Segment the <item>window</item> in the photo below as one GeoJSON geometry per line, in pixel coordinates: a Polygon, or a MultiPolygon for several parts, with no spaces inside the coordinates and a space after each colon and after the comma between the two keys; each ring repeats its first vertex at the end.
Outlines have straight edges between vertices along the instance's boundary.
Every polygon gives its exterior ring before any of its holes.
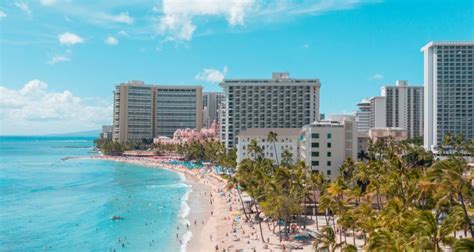
{"type": "Polygon", "coordinates": [[[327,166],[331,166],[331,161],[327,161],[327,166]]]}
{"type": "Polygon", "coordinates": [[[328,133],[327,136],[328,139],[331,139],[332,136],[331,133],[328,133]]]}
{"type": "Polygon", "coordinates": [[[319,161],[313,161],[311,162],[312,166],[319,166],[319,161]]]}
{"type": "Polygon", "coordinates": [[[331,170],[327,170],[327,175],[330,176],[331,174],[331,170]]]}
{"type": "Polygon", "coordinates": [[[327,157],[331,157],[331,152],[327,152],[327,157]]]}
{"type": "Polygon", "coordinates": [[[312,143],[312,147],[315,148],[319,148],[319,143],[312,143]]]}
{"type": "Polygon", "coordinates": [[[319,152],[312,152],[312,157],[319,157],[319,152]]]}
{"type": "Polygon", "coordinates": [[[327,147],[330,148],[331,148],[331,143],[327,143],[327,147]]]}
{"type": "Polygon", "coordinates": [[[312,138],[317,139],[319,139],[319,133],[313,133],[312,136],[312,138]]]}

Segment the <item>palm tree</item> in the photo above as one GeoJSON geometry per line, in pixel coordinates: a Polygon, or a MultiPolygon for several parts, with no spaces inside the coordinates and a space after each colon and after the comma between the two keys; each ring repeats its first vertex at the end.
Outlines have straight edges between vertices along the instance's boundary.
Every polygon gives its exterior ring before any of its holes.
{"type": "Polygon", "coordinates": [[[328,226],[322,228],[320,233],[318,234],[313,243],[313,248],[314,246],[315,251],[326,251],[333,252],[337,249],[342,247],[344,243],[343,242],[337,243],[335,233],[332,227],[328,226]]]}
{"type": "Polygon", "coordinates": [[[474,233],[473,226],[466,207],[466,199],[471,199],[473,190],[471,183],[464,175],[467,169],[467,166],[464,159],[460,158],[451,157],[449,158],[435,163],[427,173],[427,176],[429,180],[437,184],[439,190],[445,193],[445,195],[453,195],[450,200],[457,202],[461,205],[464,215],[465,221],[467,224],[472,237],[474,237],[474,233]]]}
{"type": "Polygon", "coordinates": [[[340,218],[338,222],[341,226],[346,228],[348,229],[352,229],[353,244],[355,247],[356,243],[356,231],[355,233],[357,223],[356,214],[354,213],[354,209],[349,209],[340,213],[340,218]]]}
{"type": "Polygon", "coordinates": [[[278,142],[277,136],[278,138],[278,134],[276,132],[270,131],[267,136],[267,141],[273,143],[275,159],[276,159],[276,162],[277,166],[279,164],[277,151],[276,144],[277,140],[278,142]]]}
{"type": "Polygon", "coordinates": [[[321,195],[321,192],[325,186],[325,180],[322,174],[320,173],[311,173],[310,178],[310,183],[312,191],[313,201],[315,212],[316,220],[316,224],[317,230],[319,230],[318,215],[318,202],[316,199],[316,191],[319,191],[319,195],[321,195]]]}
{"type": "MultiPolygon", "coordinates": [[[[335,220],[334,216],[337,212],[337,214],[342,214],[344,210],[343,197],[346,187],[344,183],[343,179],[340,175],[335,181],[331,182],[326,190],[327,193],[334,201],[335,206],[332,207],[333,217],[333,223],[335,229],[335,220]]],[[[340,241],[342,241],[342,232],[339,232],[340,236],[340,241]]]]}
{"type": "Polygon", "coordinates": [[[262,158],[263,154],[263,149],[260,147],[255,139],[252,139],[250,143],[247,147],[248,148],[248,152],[253,154],[254,156],[254,160],[257,160],[262,158]]]}
{"type": "Polygon", "coordinates": [[[463,210],[459,207],[455,207],[448,215],[447,217],[442,220],[441,225],[438,224],[438,218],[430,211],[421,211],[416,214],[412,223],[412,227],[414,231],[414,237],[416,237],[414,244],[416,248],[423,249],[434,249],[435,252],[441,251],[440,246],[442,242],[445,245],[450,245],[454,243],[455,238],[449,235],[459,228],[463,222],[463,210]]]}
{"type": "Polygon", "coordinates": [[[458,252],[464,251],[462,252],[474,251],[474,240],[471,238],[465,238],[457,241],[456,242],[454,246],[455,251],[460,251],[458,252]]]}
{"type": "Polygon", "coordinates": [[[227,189],[231,189],[235,188],[238,194],[240,201],[241,202],[243,211],[247,221],[250,219],[248,214],[246,210],[246,208],[244,204],[238,182],[235,176],[228,178],[227,189]]]}
{"type": "Polygon", "coordinates": [[[292,157],[292,153],[286,149],[282,152],[282,159],[281,164],[285,166],[289,166],[293,161],[292,157]]]}

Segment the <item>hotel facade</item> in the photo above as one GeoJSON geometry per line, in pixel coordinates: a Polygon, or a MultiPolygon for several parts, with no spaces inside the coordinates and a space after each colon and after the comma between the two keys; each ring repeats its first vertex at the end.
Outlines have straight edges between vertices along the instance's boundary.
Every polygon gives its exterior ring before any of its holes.
{"type": "Polygon", "coordinates": [[[474,41],[468,42],[430,42],[420,49],[424,55],[424,145],[427,150],[435,150],[442,143],[444,136],[448,133],[453,135],[462,134],[465,139],[474,139],[474,74],[473,70],[474,56],[474,41]]]}
{"type": "Polygon", "coordinates": [[[341,117],[336,121],[318,121],[302,127],[302,137],[300,141],[300,159],[305,161],[312,172],[317,172],[321,173],[330,179],[335,179],[339,173],[340,167],[349,156],[353,160],[357,160],[357,124],[354,118],[348,117],[341,117]]]}
{"type": "Polygon", "coordinates": [[[294,164],[299,158],[299,140],[301,133],[301,128],[252,128],[240,132],[238,136],[237,153],[237,163],[239,163],[246,158],[255,159],[254,154],[249,151],[248,146],[254,139],[258,146],[262,148],[263,156],[265,158],[271,159],[275,164],[280,164],[283,158],[282,155],[286,150],[291,154],[292,164],[294,164]],[[277,134],[277,138],[274,142],[268,141],[268,135],[270,131],[277,134]]]}
{"type": "Polygon", "coordinates": [[[381,88],[381,94],[386,100],[386,127],[392,128],[392,127],[405,129],[407,133],[408,138],[415,138],[423,135],[423,92],[423,86],[408,86],[408,82],[404,80],[397,80],[394,86],[390,86],[386,85],[381,88]]]}
{"type": "Polygon", "coordinates": [[[114,94],[113,135],[113,139],[120,142],[132,142],[151,141],[154,137],[163,136],[172,137],[173,133],[178,129],[191,128],[201,129],[203,121],[202,116],[202,86],[168,86],[146,85],[141,81],[132,81],[117,85],[114,94]]]}
{"type": "Polygon", "coordinates": [[[221,92],[205,92],[203,95],[203,125],[207,128],[211,126],[214,121],[219,122],[221,104],[222,104],[224,98],[224,94],[221,92]]]}
{"type": "Polygon", "coordinates": [[[219,84],[224,90],[225,96],[221,120],[221,138],[226,148],[232,148],[236,146],[238,140],[237,137],[241,131],[253,128],[299,128],[319,119],[320,79],[296,79],[290,78],[288,73],[273,73],[272,79],[247,79],[225,80],[219,84]]]}

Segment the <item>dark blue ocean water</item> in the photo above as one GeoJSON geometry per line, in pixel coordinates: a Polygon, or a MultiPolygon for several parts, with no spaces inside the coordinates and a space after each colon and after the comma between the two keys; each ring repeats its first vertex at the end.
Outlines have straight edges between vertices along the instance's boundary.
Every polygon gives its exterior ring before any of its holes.
{"type": "MultiPolygon", "coordinates": [[[[118,251],[179,251],[180,247],[175,237],[177,227],[183,223],[179,216],[183,208],[182,198],[187,192],[187,186],[179,175],[165,170],[147,168],[139,166],[108,161],[77,159],[62,161],[61,158],[93,155],[92,150],[92,138],[70,137],[0,137],[0,251],[109,251],[114,249],[118,251]],[[119,221],[109,219],[115,214],[126,218],[119,221]]],[[[180,236],[185,229],[180,228],[180,236]]]]}

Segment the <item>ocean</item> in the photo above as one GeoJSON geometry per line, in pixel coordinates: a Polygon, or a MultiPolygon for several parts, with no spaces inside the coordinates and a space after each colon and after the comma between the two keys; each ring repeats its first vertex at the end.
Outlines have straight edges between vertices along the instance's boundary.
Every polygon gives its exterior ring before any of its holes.
{"type": "Polygon", "coordinates": [[[190,188],[179,174],[165,170],[142,167],[141,166],[101,160],[71,159],[63,161],[63,157],[77,157],[93,155],[93,138],[77,137],[0,137],[0,251],[7,251],[178,251],[185,249],[176,238],[176,232],[182,240],[191,237],[185,226],[185,218],[189,211],[186,200],[189,195],[190,188]],[[121,216],[122,220],[112,220],[111,216],[121,216]]]}

